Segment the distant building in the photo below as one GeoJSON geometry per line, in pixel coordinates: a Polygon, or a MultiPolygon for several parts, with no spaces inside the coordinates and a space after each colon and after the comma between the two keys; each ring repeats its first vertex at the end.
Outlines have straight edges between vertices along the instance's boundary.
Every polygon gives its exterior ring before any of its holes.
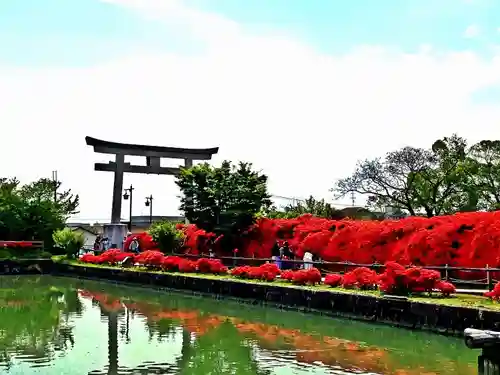
{"type": "Polygon", "coordinates": [[[81,225],[73,223],[67,225],[73,232],[77,232],[82,234],[84,238],[84,247],[87,248],[92,248],[96,239],[98,234],[100,234],[99,231],[91,226],[83,224],[81,225]]]}

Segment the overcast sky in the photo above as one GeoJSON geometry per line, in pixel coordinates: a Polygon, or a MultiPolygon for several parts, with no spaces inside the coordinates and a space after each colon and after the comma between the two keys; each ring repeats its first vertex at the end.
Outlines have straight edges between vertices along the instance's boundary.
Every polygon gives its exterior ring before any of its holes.
{"type": "MultiPolygon", "coordinates": [[[[224,159],[249,161],[270,176],[270,191],[275,195],[304,197],[310,194],[331,199],[329,191],[335,179],[351,173],[358,159],[376,156],[405,145],[429,146],[435,139],[456,132],[472,141],[500,138],[500,10],[500,3],[486,0],[358,0],[354,1],[300,0],[106,0],[27,0],[0,2],[0,125],[2,130],[1,175],[16,176],[23,182],[49,176],[56,169],[65,186],[81,195],[81,212],[77,219],[106,221],[110,217],[113,174],[93,171],[93,162],[110,160],[109,156],[96,154],[85,143],[85,135],[121,142],[184,147],[221,147],[214,164],[224,159]]],[[[146,214],[143,197],[154,195],[154,215],[177,214],[178,193],[172,176],[125,175],[124,186],[135,185],[134,214],[146,214]]],[[[124,205],[122,217],[128,218],[128,208],[124,205]]]]}

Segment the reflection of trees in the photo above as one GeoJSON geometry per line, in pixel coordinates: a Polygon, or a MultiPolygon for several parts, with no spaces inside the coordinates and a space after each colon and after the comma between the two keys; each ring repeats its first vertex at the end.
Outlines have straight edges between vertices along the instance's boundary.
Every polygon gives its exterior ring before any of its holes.
{"type": "Polygon", "coordinates": [[[116,375],[118,372],[118,314],[115,310],[107,314],[108,318],[108,375],[116,375]]]}
{"type": "Polygon", "coordinates": [[[76,291],[66,290],[62,291],[43,282],[38,278],[8,278],[2,283],[4,288],[0,289],[0,362],[9,365],[11,353],[25,357],[30,360],[49,361],[55,350],[66,350],[75,344],[71,327],[67,325],[67,314],[78,310],[71,298],[75,296],[76,291]]]}
{"type": "Polygon", "coordinates": [[[264,370],[258,367],[252,352],[252,349],[242,336],[230,322],[225,322],[217,328],[205,334],[197,339],[187,353],[188,359],[182,360],[184,366],[181,369],[181,374],[191,374],[195,373],[206,374],[215,373],[219,374],[258,375],[265,375],[270,374],[270,370],[264,370]]]}

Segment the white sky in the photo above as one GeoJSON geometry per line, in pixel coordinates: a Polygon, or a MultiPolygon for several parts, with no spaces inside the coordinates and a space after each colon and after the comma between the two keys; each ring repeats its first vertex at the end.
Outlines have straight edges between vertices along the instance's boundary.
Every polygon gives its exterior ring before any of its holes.
{"type": "MultiPolygon", "coordinates": [[[[0,67],[0,123],[3,139],[0,149],[1,176],[16,176],[24,182],[51,175],[51,170],[57,170],[65,188],[70,188],[81,195],[81,219],[106,220],[111,214],[112,174],[93,171],[93,162],[110,160],[108,156],[96,154],[85,143],[85,135],[121,142],[184,147],[221,147],[214,164],[224,159],[249,161],[269,175],[271,193],[283,196],[314,196],[331,198],[329,191],[335,180],[351,173],[358,159],[376,156],[405,145],[428,146],[437,138],[456,132],[472,141],[489,138],[500,138],[500,105],[472,103],[471,95],[482,88],[498,84],[500,79],[500,56],[485,58],[470,52],[442,53],[426,46],[417,54],[405,54],[379,46],[354,46],[351,53],[339,56],[322,54],[295,40],[272,34],[252,35],[233,21],[187,8],[177,3],[157,0],[108,0],[120,6],[128,7],[142,15],[172,24],[179,32],[204,43],[204,53],[185,55],[138,49],[131,51],[129,57],[86,68],[73,69],[0,67]]],[[[146,214],[143,197],[152,193],[155,199],[154,215],[177,214],[178,193],[172,176],[125,175],[124,188],[133,183],[135,189],[134,214],[146,214]]],[[[122,217],[128,217],[128,205],[124,204],[122,217]]]]}

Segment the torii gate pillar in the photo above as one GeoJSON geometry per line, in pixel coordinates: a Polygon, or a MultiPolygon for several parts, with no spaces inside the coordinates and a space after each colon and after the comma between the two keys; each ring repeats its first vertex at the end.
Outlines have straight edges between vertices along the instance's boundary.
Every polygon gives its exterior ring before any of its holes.
{"type": "Polygon", "coordinates": [[[191,168],[194,160],[210,160],[213,154],[218,153],[218,147],[205,149],[192,149],[157,146],[152,146],[111,142],[101,140],[86,136],[86,143],[94,148],[94,152],[115,155],[115,160],[108,163],[95,163],[95,171],[114,172],[113,195],[111,217],[111,224],[104,227],[110,236],[104,235],[111,239],[112,246],[120,246],[126,234],[126,225],[121,223],[122,194],[123,190],[123,179],[124,173],[131,173],[165,175],[177,175],[181,168],[161,167],[161,158],[183,159],[185,164],[181,167],[191,168]],[[125,156],[141,156],[146,158],[146,165],[135,165],[125,162],[125,156]]]}

